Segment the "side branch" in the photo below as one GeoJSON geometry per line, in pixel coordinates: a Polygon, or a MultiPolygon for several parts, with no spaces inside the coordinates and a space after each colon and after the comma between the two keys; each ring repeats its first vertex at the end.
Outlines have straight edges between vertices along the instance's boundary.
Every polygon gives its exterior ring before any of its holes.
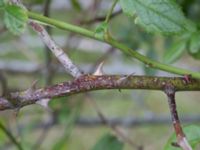
{"type": "Polygon", "coordinates": [[[32,27],[39,35],[48,48],[51,50],[58,59],[60,62],[64,67],[66,71],[70,73],[73,77],[78,77],[82,75],[82,74],[78,67],[76,65],[75,66],[71,60],[66,54],[53,40],[49,35],[47,31],[46,31],[44,27],[37,23],[33,21],[29,21],[31,22],[29,23],[32,27]]]}
{"type": "Polygon", "coordinates": [[[37,89],[32,91],[28,90],[20,92],[9,93],[6,97],[0,97],[0,110],[19,108],[28,105],[34,104],[38,101],[45,99],[50,99],[56,97],[67,96],[84,92],[107,89],[137,89],[160,90],[164,90],[167,84],[173,85],[176,91],[200,91],[200,80],[196,79],[191,79],[191,83],[186,83],[185,78],[179,77],[152,77],[148,76],[120,75],[104,75],[100,76],[90,75],[84,75],[72,81],[65,82],[44,88],[37,89]]]}
{"type": "Polygon", "coordinates": [[[168,101],[170,109],[172,120],[173,124],[177,139],[177,143],[175,143],[175,146],[179,146],[180,147],[184,150],[192,150],[192,149],[186,138],[182,128],[181,125],[178,114],[176,105],[175,96],[175,89],[173,85],[169,84],[167,84],[164,91],[165,91],[166,94],[168,98],[168,101]]]}

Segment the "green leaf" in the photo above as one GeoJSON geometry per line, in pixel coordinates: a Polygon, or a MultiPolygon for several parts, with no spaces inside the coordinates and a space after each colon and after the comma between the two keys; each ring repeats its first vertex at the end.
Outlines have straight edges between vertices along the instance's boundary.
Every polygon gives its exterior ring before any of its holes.
{"type": "Polygon", "coordinates": [[[130,16],[132,16],[136,15],[135,23],[138,24],[150,32],[156,32],[168,34],[179,33],[188,30],[196,30],[196,28],[190,21],[185,18],[180,8],[175,2],[174,0],[120,0],[120,4],[122,8],[124,13],[130,16]]]}
{"type": "Polygon", "coordinates": [[[93,150],[122,150],[123,148],[123,143],[118,140],[115,136],[108,134],[107,134],[103,136],[95,145],[92,149],[93,150]]]}
{"type": "Polygon", "coordinates": [[[186,41],[180,41],[178,42],[173,44],[169,49],[165,51],[164,58],[164,62],[168,64],[172,63],[179,59],[186,49],[187,43],[186,41]]]}
{"type": "MultiPolygon", "coordinates": [[[[184,132],[186,135],[188,141],[192,147],[194,149],[197,145],[198,144],[200,143],[200,126],[192,125],[188,126],[187,126],[183,128],[184,132]]],[[[173,147],[171,144],[171,143],[176,142],[176,137],[175,132],[170,138],[164,148],[164,150],[180,150],[180,148],[173,147]]]]}
{"type": "Polygon", "coordinates": [[[188,51],[191,56],[196,59],[200,59],[200,32],[197,32],[193,34],[190,39],[189,43],[189,47],[188,51]]]}
{"type": "Polygon", "coordinates": [[[19,34],[23,32],[24,32],[26,25],[27,19],[28,21],[28,16],[25,9],[22,8],[18,6],[14,5],[6,5],[5,10],[4,18],[4,22],[6,26],[9,30],[10,31],[14,34],[19,34]]]}

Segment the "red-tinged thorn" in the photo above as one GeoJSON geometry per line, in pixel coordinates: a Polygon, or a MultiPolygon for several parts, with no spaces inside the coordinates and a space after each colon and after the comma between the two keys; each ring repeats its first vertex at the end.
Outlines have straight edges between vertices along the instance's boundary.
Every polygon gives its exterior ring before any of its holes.
{"type": "Polygon", "coordinates": [[[183,77],[186,83],[191,83],[191,75],[184,75],[183,77]]]}

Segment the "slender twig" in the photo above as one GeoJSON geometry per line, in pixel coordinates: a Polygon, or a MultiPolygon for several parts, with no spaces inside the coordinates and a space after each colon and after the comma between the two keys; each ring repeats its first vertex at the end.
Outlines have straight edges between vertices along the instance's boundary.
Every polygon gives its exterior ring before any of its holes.
{"type": "MultiPolygon", "coordinates": [[[[99,16],[101,17],[96,17],[90,20],[80,21],[80,24],[91,24],[104,21],[106,18],[106,16],[99,16]]],[[[110,19],[108,20],[110,20],[122,13],[122,10],[120,10],[122,9],[118,10],[115,12],[114,12],[110,15],[110,19]]]]}
{"type": "MultiPolygon", "coordinates": [[[[44,49],[45,53],[45,67],[46,65],[45,72],[45,79],[46,85],[47,85],[51,84],[53,75],[52,64],[51,66],[52,57],[51,52],[50,52],[48,47],[46,45],[44,49]]],[[[53,0],[45,0],[44,5],[44,9],[43,7],[44,12],[44,16],[49,17],[50,17],[50,9],[51,1],[53,0]]],[[[47,31],[50,36],[51,34],[51,29],[48,25],[46,28],[46,32],[47,31]]]]}
{"type": "MultiPolygon", "coordinates": [[[[149,125],[154,125],[152,126],[159,125],[167,125],[171,124],[171,119],[166,115],[162,115],[152,114],[151,116],[149,115],[141,117],[143,118],[136,116],[132,116],[126,117],[128,116],[118,117],[107,117],[109,124],[117,126],[129,127],[131,128],[144,126],[149,125]]],[[[76,121],[76,125],[87,128],[94,127],[103,126],[106,124],[98,117],[84,116],[79,116],[76,121]]],[[[52,117],[53,119],[47,122],[47,121],[40,123],[34,126],[34,129],[43,128],[41,129],[48,128],[49,128],[58,124],[58,114],[56,113],[54,113],[52,117]]],[[[190,115],[184,116],[186,115],[181,116],[181,122],[186,123],[200,123],[200,117],[197,113],[196,115],[190,115]]],[[[24,126],[20,127],[23,128],[23,127],[24,126]]]]}
{"type": "Polygon", "coordinates": [[[174,128],[177,138],[177,145],[181,147],[184,150],[192,150],[192,149],[186,138],[182,128],[181,125],[178,115],[177,108],[176,109],[175,94],[175,87],[173,85],[169,84],[166,85],[164,90],[168,98],[168,101],[170,109],[172,120],[174,128]]]}
{"type": "Polygon", "coordinates": [[[48,48],[51,50],[58,59],[62,65],[63,65],[67,72],[71,74],[72,76],[77,78],[78,77],[82,75],[82,73],[76,65],[74,65],[70,58],[66,55],[66,54],[53,40],[49,35],[45,29],[44,28],[44,27],[33,21],[29,21],[31,22],[29,23],[32,27],[39,35],[48,48]]]}
{"type": "Polygon", "coordinates": [[[43,128],[43,130],[37,140],[35,144],[33,145],[32,150],[36,150],[39,149],[42,144],[46,138],[51,128],[51,126],[45,126],[47,127],[43,128]]]}
{"type": "Polygon", "coordinates": [[[130,48],[116,40],[110,37],[108,38],[103,37],[102,35],[96,34],[95,33],[95,32],[85,29],[81,27],[77,26],[64,22],[49,18],[29,11],[27,11],[28,17],[56,27],[60,29],[69,31],[77,33],[82,35],[86,37],[90,37],[90,38],[94,39],[107,43],[116,48],[117,48],[126,54],[139,60],[149,66],[149,67],[161,70],[172,73],[182,75],[191,75],[191,77],[198,78],[200,78],[200,73],[198,72],[191,71],[175,67],[165,64],[159,62],[151,59],[145,56],[130,48]]]}
{"type": "Polygon", "coordinates": [[[114,0],[114,1],[111,7],[106,16],[105,22],[108,23],[111,16],[116,5],[118,1],[119,0],[114,0]]]}
{"type": "Polygon", "coordinates": [[[14,145],[15,145],[18,150],[23,150],[22,146],[21,145],[16,139],[10,131],[6,129],[6,128],[0,121],[0,128],[7,136],[14,145]]]}
{"type": "Polygon", "coordinates": [[[100,119],[101,119],[102,123],[109,127],[111,130],[112,128],[112,130],[118,138],[122,139],[123,141],[124,142],[128,144],[134,148],[138,148],[136,149],[140,150],[142,149],[141,146],[139,146],[135,143],[126,135],[124,133],[121,128],[122,127],[117,126],[114,124],[110,124],[109,120],[107,118],[104,114],[100,109],[97,104],[91,97],[89,94],[86,94],[86,98],[93,107],[95,110],[100,119]]]}
{"type": "MultiPolygon", "coordinates": [[[[131,128],[139,126],[152,125],[166,125],[171,124],[171,119],[170,121],[169,116],[160,115],[156,115],[152,114],[154,115],[148,116],[148,115],[141,118],[136,116],[133,116],[129,117],[125,116],[120,118],[120,117],[113,118],[109,117],[109,118],[107,117],[108,122],[112,125],[122,126],[127,127],[131,127],[131,128]]],[[[81,126],[82,127],[91,128],[89,127],[103,126],[104,124],[100,118],[94,117],[79,117],[77,121],[76,120],[77,125],[81,126]]],[[[182,116],[180,120],[184,123],[200,123],[200,116],[198,115],[190,115],[186,116],[182,116]]],[[[44,124],[43,126],[45,126],[44,124]]]]}
{"type": "Polygon", "coordinates": [[[171,77],[152,77],[148,76],[124,75],[103,75],[99,76],[91,75],[84,75],[74,80],[58,84],[44,88],[24,91],[11,93],[5,97],[0,97],[0,110],[11,109],[33,104],[42,99],[50,99],[56,97],[67,96],[85,92],[97,90],[110,89],[138,89],[159,90],[163,90],[167,84],[171,84],[175,87],[176,91],[200,91],[200,80],[195,79],[191,79],[189,84],[185,80],[185,78],[175,77],[169,78],[171,77]]]}

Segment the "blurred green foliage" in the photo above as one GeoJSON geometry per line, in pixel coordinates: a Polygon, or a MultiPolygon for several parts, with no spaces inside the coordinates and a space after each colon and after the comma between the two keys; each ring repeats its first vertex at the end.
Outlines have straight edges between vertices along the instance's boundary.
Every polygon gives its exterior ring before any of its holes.
{"type": "MultiPolygon", "coordinates": [[[[188,125],[190,126],[185,126],[183,129],[185,134],[186,134],[187,139],[193,149],[196,149],[197,146],[200,142],[200,126],[192,125],[188,125]]],[[[173,145],[171,144],[176,142],[176,136],[174,132],[173,136],[172,134],[164,148],[164,150],[179,150],[180,148],[172,146],[173,145]]]]}
{"type": "Polygon", "coordinates": [[[93,150],[122,150],[123,148],[123,143],[118,140],[115,136],[108,134],[107,134],[102,137],[101,138],[92,149],[93,150]]]}

